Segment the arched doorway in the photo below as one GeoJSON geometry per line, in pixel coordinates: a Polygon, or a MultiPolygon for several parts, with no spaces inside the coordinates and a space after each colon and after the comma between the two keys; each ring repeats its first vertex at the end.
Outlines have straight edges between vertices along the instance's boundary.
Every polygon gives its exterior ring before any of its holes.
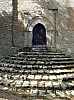
{"type": "Polygon", "coordinates": [[[39,47],[37,46],[41,47],[40,46],[42,47],[47,45],[46,32],[46,30],[43,24],[39,23],[35,25],[32,32],[33,35],[32,40],[32,47],[39,47]]]}

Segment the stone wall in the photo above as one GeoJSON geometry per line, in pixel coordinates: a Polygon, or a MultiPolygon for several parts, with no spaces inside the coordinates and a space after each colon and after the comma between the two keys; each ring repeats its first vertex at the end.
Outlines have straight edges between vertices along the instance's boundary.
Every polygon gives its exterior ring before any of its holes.
{"type": "Polygon", "coordinates": [[[3,56],[7,54],[8,54],[9,50],[9,49],[11,46],[11,15],[7,14],[7,12],[3,11],[0,15],[0,56],[2,56],[3,54],[3,56]]]}
{"type": "Polygon", "coordinates": [[[74,8],[72,7],[68,7],[66,8],[67,10],[67,14],[69,14],[65,17],[63,18],[63,16],[62,17],[63,19],[61,21],[58,22],[62,23],[64,20],[65,24],[63,26],[65,27],[63,28],[62,29],[58,31],[57,42],[57,44],[61,45],[59,47],[67,52],[67,54],[72,54],[73,57],[74,55],[74,8]]]}

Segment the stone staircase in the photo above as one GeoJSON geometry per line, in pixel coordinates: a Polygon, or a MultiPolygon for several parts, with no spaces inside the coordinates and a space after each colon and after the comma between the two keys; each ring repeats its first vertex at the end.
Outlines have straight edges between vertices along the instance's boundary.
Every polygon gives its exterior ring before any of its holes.
{"type": "Polygon", "coordinates": [[[34,50],[26,51],[20,50],[22,51],[18,51],[18,53],[14,55],[15,54],[6,56],[8,57],[4,57],[1,59],[0,66],[0,85],[4,87],[3,88],[13,92],[16,94],[22,95],[29,100],[37,100],[35,99],[42,100],[71,100],[71,97],[74,96],[74,59],[69,56],[67,56],[63,53],[53,52],[48,51],[50,50],[34,50]]]}

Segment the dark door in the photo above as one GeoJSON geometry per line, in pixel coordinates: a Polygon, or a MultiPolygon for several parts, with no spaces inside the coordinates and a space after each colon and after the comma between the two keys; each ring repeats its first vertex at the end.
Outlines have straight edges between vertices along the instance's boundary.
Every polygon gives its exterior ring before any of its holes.
{"type": "Polygon", "coordinates": [[[39,23],[38,24],[37,23],[33,29],[33,33],[32,31],[33,35],[32,40],[32,46],[42,45],[46,45],[47,44],[46,35],[46,30],[44,26],[45,25],[43,25],[39,23]]]}

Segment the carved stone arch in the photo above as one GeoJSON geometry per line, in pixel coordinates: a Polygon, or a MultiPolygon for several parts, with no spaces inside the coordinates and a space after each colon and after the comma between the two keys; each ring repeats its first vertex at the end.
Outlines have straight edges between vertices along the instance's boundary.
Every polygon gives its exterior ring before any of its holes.
{"type": "Polygon", "coordinates": [[[47,31],[47,26],[45,20],[44,22],[43,17],[35,16],[35,18],[34,16],[29,24],[28,22],[28,30],[30,31],[32,31],[35,25],[39,23],[43,24],[45,27],[47,31]],[[30,30],[30,29],[31,29],[32,30],[30,30]]]}

